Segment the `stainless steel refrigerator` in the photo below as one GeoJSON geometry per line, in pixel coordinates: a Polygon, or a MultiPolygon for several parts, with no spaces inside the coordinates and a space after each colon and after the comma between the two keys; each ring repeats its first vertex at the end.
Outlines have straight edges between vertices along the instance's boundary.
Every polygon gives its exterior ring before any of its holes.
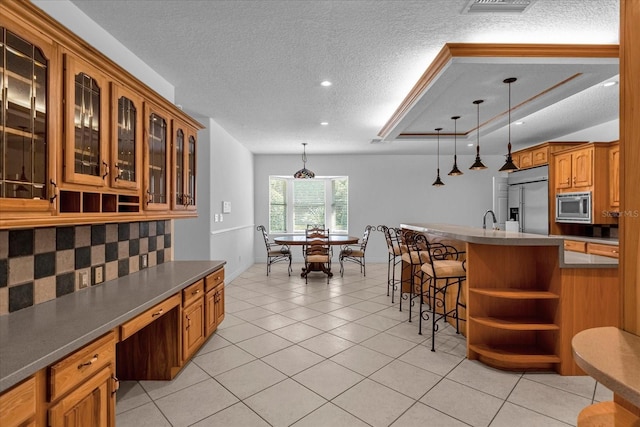
{"type": "Polygon", "coordinates": [[[548,165],[510,173],[508,179],[508,218],[519,222],[519,231],[521,232],[548,235],[549,231],[548,180],[548,165]]]}

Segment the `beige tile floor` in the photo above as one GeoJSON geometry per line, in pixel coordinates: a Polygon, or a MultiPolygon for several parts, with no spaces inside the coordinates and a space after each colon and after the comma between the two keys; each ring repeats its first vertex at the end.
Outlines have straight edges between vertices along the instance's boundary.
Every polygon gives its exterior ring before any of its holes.
{"type": "Polygon", "coordinates": [[[575,425],[579,410],[595,401],[612,400],[612,393],[589,377],[564,377],[549,373],[503,372],[465,358],[465,339],[447,324],[436,333],[436,352],[430,352],[430,328],[425,328],[423,336],[418,334],[417,317],[409,323],[407,310],[401,312],[386,294],[386,264],[369,264],[366,279],[355,265],[347,265],[344,277],[336,275],[327,286],[325,276],[314,272],[307,285],[298,275],[300,265],[294,266],[294,275],[289,277],[283,264],[273,266],[271,275],[266,277],[264,264],[255,264],[226,286],[226,318],[218,330],[176,378],[169,382],[149,381],[123,382],[117,396],[117,427],[200,426],[242,427],[265,426],[389,426],[400,427],[423,426],[487,426],[498,427],[575,425]]]}

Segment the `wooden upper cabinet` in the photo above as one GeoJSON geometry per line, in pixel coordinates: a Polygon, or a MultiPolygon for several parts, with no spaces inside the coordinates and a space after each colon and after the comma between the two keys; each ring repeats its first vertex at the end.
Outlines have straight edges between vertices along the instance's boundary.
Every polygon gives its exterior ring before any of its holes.
{"type": "Polygon", "coordinates": [[[139,95],[123,86],[111,82],[111,123],[112,135],[110,182],[112,187],[139,190],[142,179],[142,157],[143,101],[139,95]]]}
{"type": "Polygon", "coordinates": [[[573,187],[577,189],[585,187],[591,187],[593,184],[593,147],[589,147],[573,153],[572,167],[573,171],[573,187]]]}
{"type": "Polygon", "coordinates": [[[558,154],[555,159],[555,183],[556,189],[567,189],[572,187],[572,153],[566,153],[564,154],[558,154]]]}
{"type": "Polygon", "coordinates": [[[545,146],[546,147],[543,147],[532,150],[532,165],[535,166],[544,165],[548,164],[548,156],[549,148],[545,146]]]}
{"type": "Polygon", "coordinates": [[[94,67],[70,53],[65,53],[65,139],[64,143],[65,147],[63,170],[64,181],[69,183],[84,184],[101,187],[108,185],[110,172],[108,143],[109,89],[107,77],[94,67]]]}
{"type": "Polygon", "coordinates": [[[174,105],[29,2],[0,0],[0,229],[48,226],[73,223],[123,222],[196,216],[196,133],[203,126],[174,105]],[[180,122],[182,143],[179,166],[175,166],[172,145],[174,138],[173,121],[180,122]]]}
{"type": "Polygon", "coordinates": [[[533,160],[532,151],[528,150],[521,153],[520,154],[519,158],[519,162],[517,165],[520,169],[529,168],[533,166],[533,160]]]}
{"type": "Polygon", "coordinates": [[[28,211],[49,215],[54,213],[55,206],[54,199],[55,192],[49,176],[55,168],[53,162],[51,144],[56,130],[57,109],[53,108],[51,93],[56,94],[60,87],[57,82],[59,62],[52,41],[0,17],[0,216],[4,220],[28,211]]]}
{"type": "Polygon", "coordinates": [[[149,103],[145,103],[145,129],[144,133],[145,147],[144,169],[145,169],[144,205],[146,210],[168,210],[170,206],[170,177],[171,173],[170,162],[170,116],[167,111],[149,103]]]}
{"type": "Polygon", "coordinates": [[[620,147],[619,143],[614,143],[609,150],[609,173],[610,177],[609,184],[609,203],[612,210],[618,211],[620,206],[620,147]]]}
{"type": "Polygon", "coordinates": [[[560,190],[569,189],[572,191],[580,191],[587,190],[593,186],[593,175],[594,171],[593,158],[593,147],[588,147],[556,155],[555,162],[556,189],[560,190]]]}
{"type": "Polygon", "coordinates": [[[196,206],[196,184],[195,180],[196,176],[196,134],[194,130],[183,122],[174,119],[173,124],[173,144],[174,174],[172,205],[172,209],[177,210],[195,210],[196,206]]]}

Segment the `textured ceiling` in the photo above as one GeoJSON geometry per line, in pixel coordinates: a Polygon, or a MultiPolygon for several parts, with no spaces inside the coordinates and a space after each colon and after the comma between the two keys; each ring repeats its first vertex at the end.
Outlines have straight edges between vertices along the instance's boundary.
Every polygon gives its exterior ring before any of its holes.
{"type": "MultiPolygon", "coordinates": [[[[230,134],[254,153],[300,153],[302,142],[308,142],[307,153],[431,153],[432,145],[417,142],[370,144],[445,43],[450,42],[481,43],[618,43],[619,11],[617,0],[538,0],[523,14],[460,14],[469,0],[367,1],[238,0],[230,1],[70,0],[78,7],[176,87],[176,102],[190,113],[213,118],[230,134]],[[321,87],[320,82],[325,79],[334,82],[330,88],[321,87]]],[[[520,138],[532,143],[551,139],[616,118],[618,113],[617,86],[606,93],[595,88],[560,103],[542,118],[527,120],[526,125],[538,124],[520,138]]],[[[503,126],[486,135],[482,151],[503,153],[505,131],[503,126]]],[[[504,87],[498,87],[489,96],[507,96],[504,87]]],[[[466,81],[457,84],[473,88],[482,81],[466,81]]],[[[513,86],[513,100],[517,101],[517,88],[513,86]]],[[[526,79],[520,79],[518,84],[526,85],[526,79]]]]}

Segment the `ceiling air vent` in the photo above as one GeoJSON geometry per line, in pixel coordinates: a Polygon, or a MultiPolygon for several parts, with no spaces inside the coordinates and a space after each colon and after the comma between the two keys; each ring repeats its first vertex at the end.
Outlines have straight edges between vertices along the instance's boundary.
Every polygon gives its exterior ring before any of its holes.
{"type": "Polygon", "coordinates": [[[481,13],[521,13],[527,10],[537,0],[470,0],[463,10],[462,14],[481,13]]]}

